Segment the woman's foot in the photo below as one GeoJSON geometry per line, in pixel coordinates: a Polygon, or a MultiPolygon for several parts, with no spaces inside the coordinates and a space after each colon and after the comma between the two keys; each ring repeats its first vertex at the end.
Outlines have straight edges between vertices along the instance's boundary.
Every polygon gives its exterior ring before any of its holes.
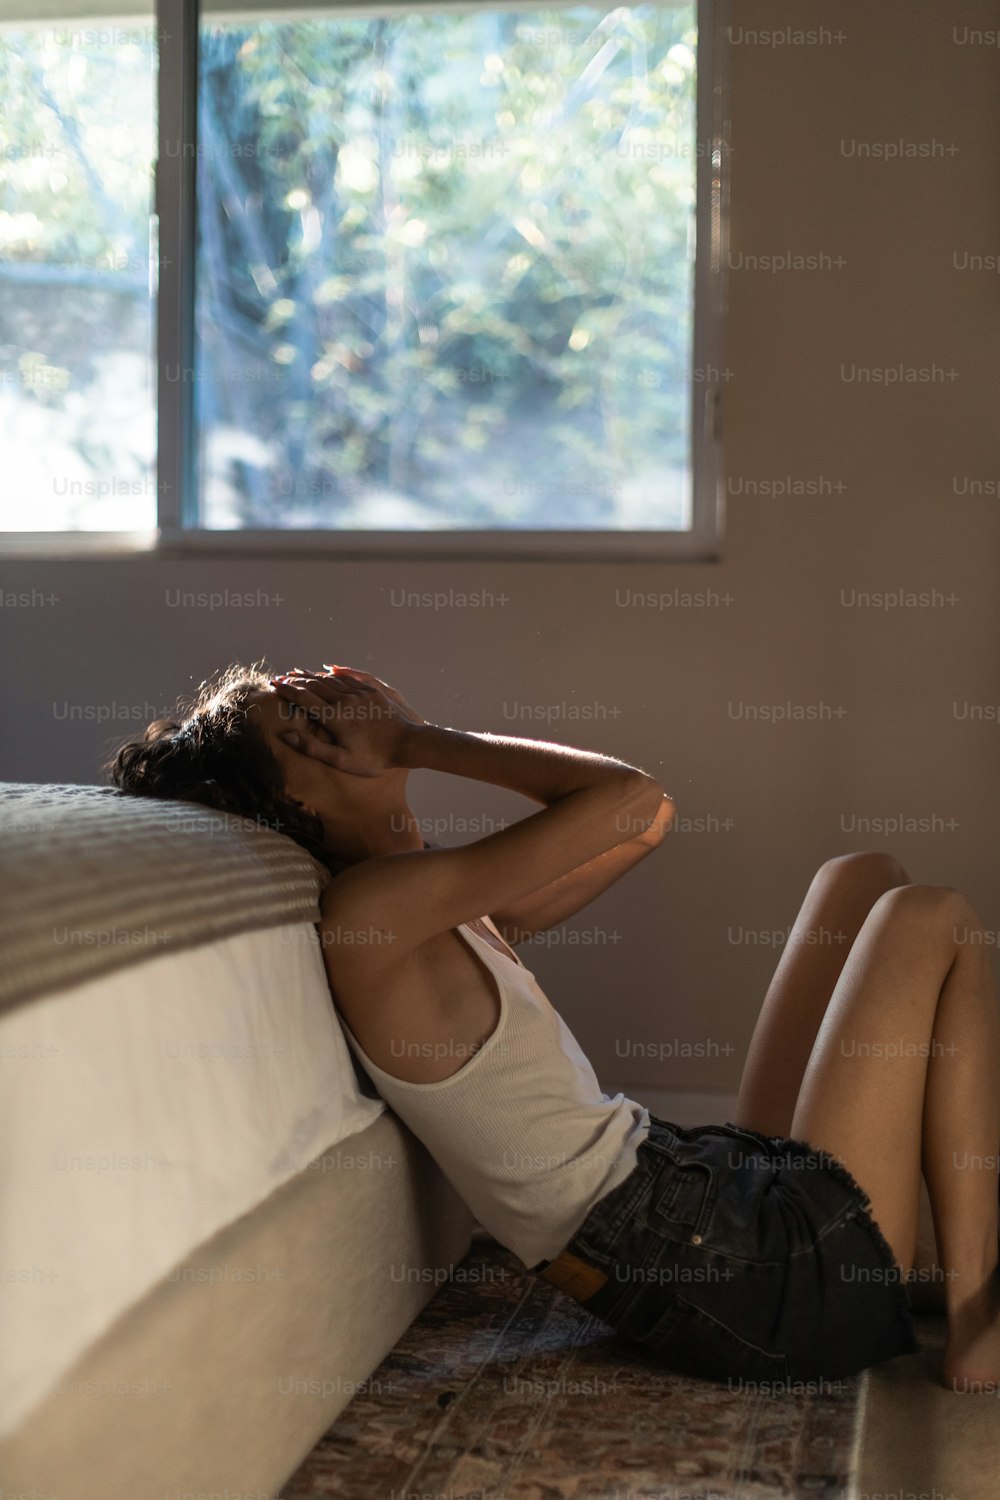
{"type": "Polygon", "coordinates": [[[953,1305],[949,1312],[949,1322],[943,1364],[943,1382],[947,1388],[962,1394],[1000,1394],[1000,1270],[994,1270],[992,1275],[977,1293],[959,1305],[953,1305]]]}

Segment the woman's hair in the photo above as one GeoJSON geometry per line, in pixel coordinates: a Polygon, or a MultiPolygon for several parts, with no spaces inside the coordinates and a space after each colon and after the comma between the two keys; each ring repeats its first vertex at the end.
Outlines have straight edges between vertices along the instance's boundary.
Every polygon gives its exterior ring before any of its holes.
{"type": "Polygon", "coordinates": [[[279,764],[256,728],[247,719],[249,695],[268,689],[271,674],[262,661],[247,668],[234,664],[202,683],[188,704],[179,699],[175,719],[159,719],[148,725],[142,738],[124,743],[103,766],[113,784],[129,795],[195,802],[279,831],[297,841],[316,859],[329,867],[329,854],[324,850],[322,822],[287,796],[279,764]]]}

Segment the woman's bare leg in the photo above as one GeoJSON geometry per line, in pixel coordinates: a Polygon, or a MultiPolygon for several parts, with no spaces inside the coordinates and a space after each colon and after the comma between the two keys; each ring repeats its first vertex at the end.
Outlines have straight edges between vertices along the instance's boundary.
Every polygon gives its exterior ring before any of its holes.
{"type": "Polygon", "coordinates": [[[944,1364],[945,1382],[957,1390],[996,1389],[1000,1376],[1000,1278],[997,1266],[997,1160],[1000,1153],[1000,1025],[981,924],[964,898],[948,889],[911,885],[889,891],[876,902],[848,956],[809,1056],[790,1134],[830,1153],[847,1166],[871,1200],[872,1212],[905,1275],[912,1265],[917,1233],[921,1170],[927,1182],[945,1283],[949,1325],[944,1364]]]}
{"type": "MultiPolygon", "coordinates": [[[[896,858],[883,852],[863,852],[834,857],[823,864],[814,875],[766,995],[752,1038],[741,1080],[733,1122],[768,1135],[789,1135],[803,1075],[821,1022],[849,952],[873,904],[886,891],[910,883],[909,874],[896,858]]],[[[927,1188],[921,1178],[918,1239],[908,1292],[913,1310],[943,1313],[947,1310],[927,1188]]]]}
{"type": "Polygon", "coordinates": [[[873,904],[887,890],[910,883],[905,869],[890,854],[867,852],[836,857],[821,865],[812,880],[769,987],[749,1045],[733,1122],[767,1135],[789,1135],[802,1079],[822,1020],[848,954],[873,904]]]}

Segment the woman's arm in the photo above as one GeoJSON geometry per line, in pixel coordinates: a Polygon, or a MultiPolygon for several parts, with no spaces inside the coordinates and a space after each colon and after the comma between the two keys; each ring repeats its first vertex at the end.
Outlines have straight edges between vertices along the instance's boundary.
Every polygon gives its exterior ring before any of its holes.
{"type": "Polygon", "coordinates": [[[341,669],[328,676],[307,675],[275,681],[279,691],[321,717],[331,734],[332,743],[311,745],[310,751],[344,773],[363,777],[380,776],[393,769],[432,769],[504,786],[544,804],[543,810],[484,838],[459,848],[411,850],[367,859],[342,872],[324,892],[325,941],[336,944],[339,931],[348,945],[353,929],[377,920],[381,929],[392,933],[393,942],[381,947],[387,959],[418,946],[430,936],[510,905],[621,844],[625,830],[635,837],[655,821],[663,802],[663,787],[644,771],[614,758],[553,743],[446,728],[419,719],[395,690],[371,675],[341,669]]]}
{"type": "Polygon", "coordinates": [[[544,809],[484,838],[457,848],[410,851],[368,859],[346,871],[329,887],[324,917],[346,931],[378,915],[379,924],[393,932],[397,955],[430,937],[486,913],[500,912],[622,843],[622,830],[647,828],[656,818],[664,797],[661,784],[638,768],[612,758],[552,743],[475,733],[432,725],[408,725],[399,737],[393,764],[410,769],[433,769],[503,786],[545,803],[544,809]]]}
{"type": "MultiPolygon", "coordinates": [[[[509,788],[549,807],[574,791],[636,778],[651,786],[660,786],[651,776],[626,762],[594,752],[550,742],[448,728],[439,725],[405,723],[393,764],[411,769],[434,769],[509,788]]],[[[621,836],[626,827],[638,833],[640,824],[630,826],[624,814],[615,830],[621,836]]],[[[644,827],[655,817],[658,801],[644,820],[644,827]]]]}
{"type": "Polygon", "coordinates": [[[675,808],[669,796],[664,794],[656,817],[644,830],[545,886],[505,906],[502,911],[491,913],[491,918],[508,943],[516,944],[532,934],[557,926],[589,904],[662,843],[672,824],[675,808]]]}

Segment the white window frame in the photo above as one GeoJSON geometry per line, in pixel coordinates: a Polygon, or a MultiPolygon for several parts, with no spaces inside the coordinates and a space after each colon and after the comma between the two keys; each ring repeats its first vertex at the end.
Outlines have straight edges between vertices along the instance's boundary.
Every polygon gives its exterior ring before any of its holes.
{"type": "MultiPolygon", "coordinates": [[[[725,385],[730,373],[725,363],[731,143],[728,104],[727,34],[731,0],[697,0],[698,34],[696,121],[696,244],[689,422],[692,471],[692,524],[690,530],[457,529],[424,531],[251,528],[218,531],[189,524],[197,509],[196,438],[193,381],[167,381],[166,369],[194,369],[195,241],[199,0],[155,0],[155,22],[160,39],[158,89],[158,157],[154,209],[158,221],[157,370],[157,529],[150,533],[79,531],[0,533],[0,556],[67,557],[145,553],[169,556],[306,556],[348,560],[453,559],[575,561],[719,561],[724,517],[723,422],[725,385]]],[[[281,0],[209,0],[210,12],[242,17],[287,8],[290,17],[316,14],[316,3],[284,6],[281,0]]],[[[402,0],[378,0],[361,5],[322,5],[325,13],[372,14],[413,9],[402,0]]],[[[482,8],[529,8],[545,0],[481,0],[482,8]]],[[[71,0],[42,0],[41,10],[53,13],[77,8],[71,0]]],[[[434,0],[433,9],[470,9],[469,0],[434,0]]],[[[97,2],[94,9],[132,9],[127,0],[97,2]]]]}

